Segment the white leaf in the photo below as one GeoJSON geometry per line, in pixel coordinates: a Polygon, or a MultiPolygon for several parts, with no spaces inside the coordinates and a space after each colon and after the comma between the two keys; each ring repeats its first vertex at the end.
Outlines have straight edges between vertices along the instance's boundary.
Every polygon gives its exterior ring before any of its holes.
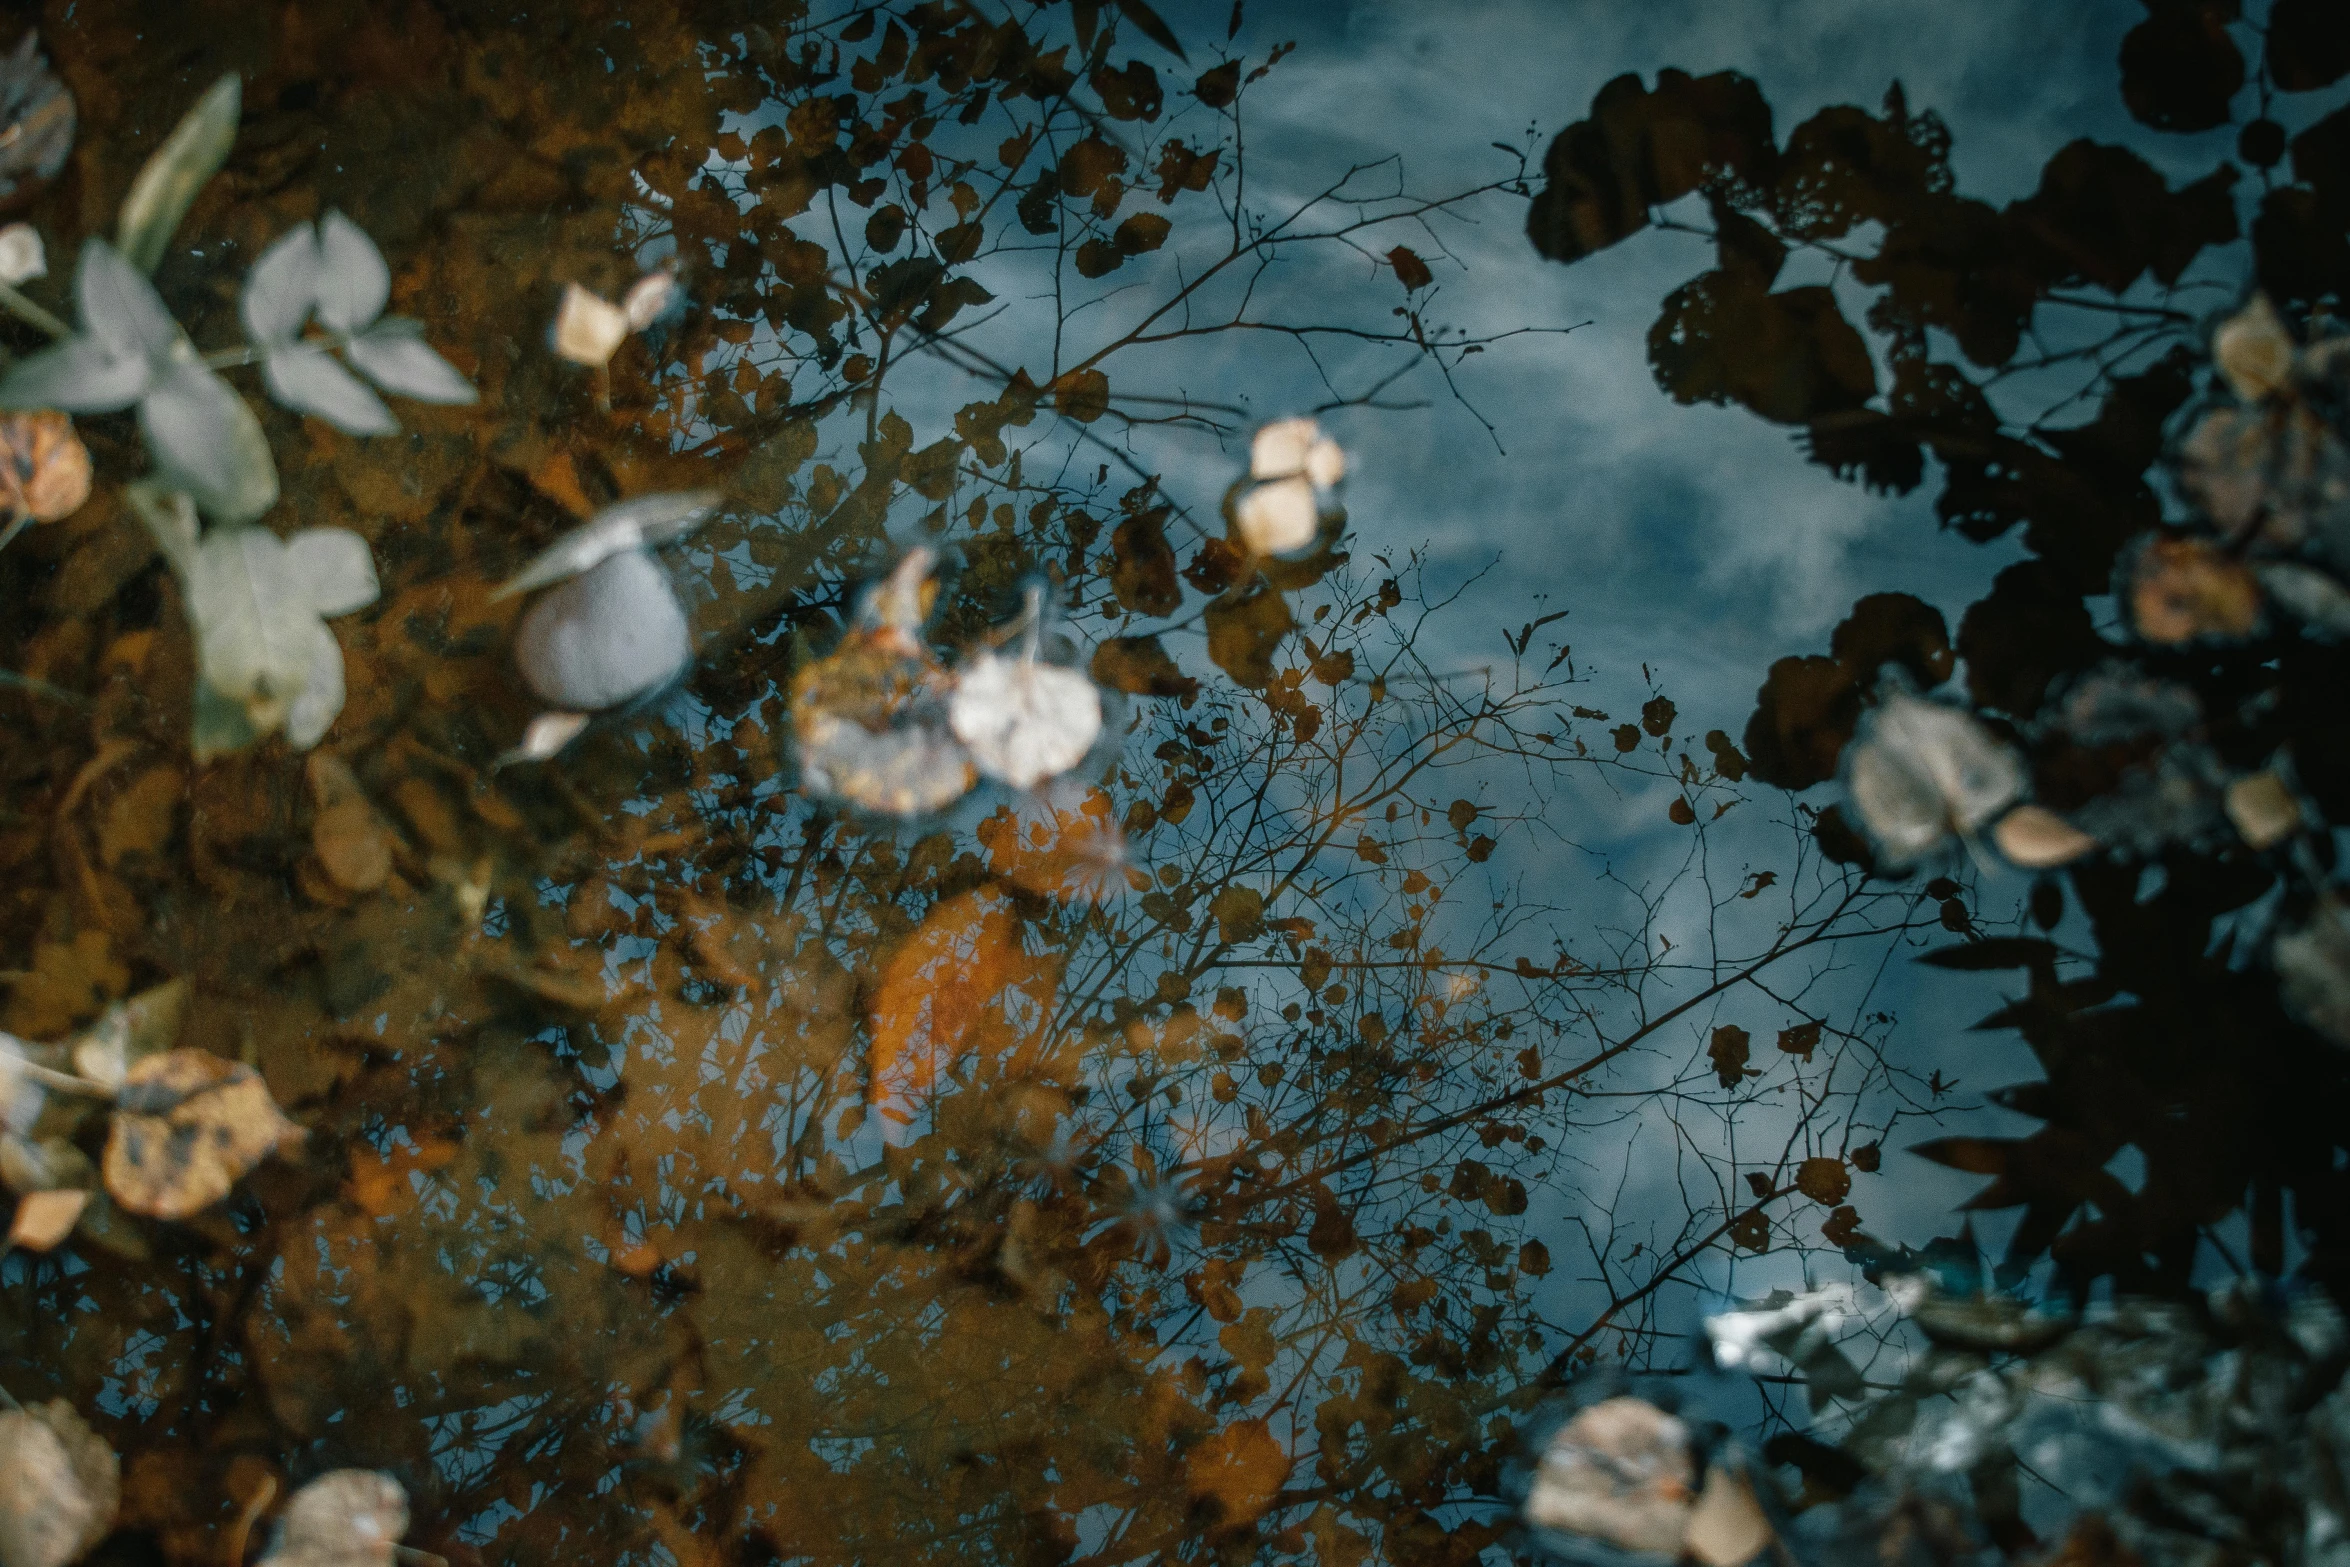
{"type": "Polygon", "coordinates": [[[12,409],[54,409],[71,413],[106,412],[128,407],[146,393],[154,377],[154,363],[144,353],[86,335],[76,335],[16,362],[0,378],[0,406],[12,409]]]}
{"type": "Polygon", "coordinates": [[[604,366],[629,334],[630,324],[627,313],[574,282],[567,285],[551,330],[552,347],[561,358],[590,367],[604,366]]]}
{"type": "Polygon", "coordinates": [[[371,1471],[347,1469],[328,1472],[295,1492],[280,1519],[278,1537],[260,1562],[278,1567],[383,1567],[394,1559],[395,1549],[409,1522],[406,1492],[392,1477],[371,1471]]]}
{"type": "Polygon", "coordinates": [[[1100,695],[1090,680],[1075,671],[1020,657],[981,653],[961,670],[949,708],[949,725],[984,773],[1024,790],[1077,766],[1098,739],[1103,722],[1100,695]]]}
{"type": "Polygon", "coordinates": [[[80,1557],[111,1531],[119,1501],[119,1465],[115,1455],[66,1402],[61,1400],[0,1413],[0,1561],[11,1567],[62,1567],[80,1557]]]}
{"type": "Polygon", "coordinates": [[[518,745],[498,757],[498,765],[503,766],[518,762],[546,761],[558,754],[583,732],[590,720],[590,714],[557,711],[540,714],[531,721],[518,745]]]}
{"type": "Polygon", "coordinates": [[[139,422],[163,478],[188,493],[202,510],[219,522],[247,523],[268,509],[278,498],[278,480],[267,442],[252,411],[228,384],[201,363],[181,360],[151,386],[139,404],[139,422]]]}
{"type": "Polygon", "coordinates": [[[1242,493],[1235,505],[1234,515],[1243,541],[1259,555],[1284,555],[1310,546],[1320,530],[1320,512],[1316,494],[1310,481],[1300,474],[1254,485],[1242,493]]]}
{"type": "Polygon", "coordinates": [[[624,295],[620,308],[630,330],[641,331],[661,317],[677,300],[680,290],[674,273],[664,269],[650,272],[639,278],[624,295]]]}
{"type": "Polygon", "coordinates": [[[420,324],[406,318],[385,317],[343,349],[355,367],[384,390],[416,401],[453,405],[469,405],[478,400],[478,392],[455,367],[422,341],[420,324]]]}
{"type": "Polygon", "coordinates": [[[647,548],[685,535],[715,512],[724,499],[718,490],[657,492],[627,499],[605,508],[540,553],[521,572],[498,588],[492,598],[500,599],[548,585],[584,571],[617,554],[647,548]]]}
{"type": "MultiPolygon", "coordinates": [[[[305,584],[294,575],[283,542],[263,528],[214,529],[204,540],[186,575],[186,605],[196,630],[199,669],[208,688],[241,709],[255,730],[264,734],[277,728],[310,686],[321,655],[317,637],[325,632],[305,584]]],[[[340,658],[336,653],[334,679],[340,684],[340,658]]]]}
{"type": "Polygon", "coordinates": [[[331,726],[346,701],[344,665],[338,640],[323,621],[311,620],[304,636],[309,650],[304,683],[285,711],[285,739],[295,748],[303,751],[315,745],[331,726]]]}
{"type": "Polygon", "coordinates": [[[44,244],[38,231],[29,224],[19,222],[0,228],[0,282],[12,286],[46,275],[47,269],[44,244]]]}
{"type": "Polygon", "coordinates": [[[960,742],[942,726],[908,716],[879,730],[830,713],[795,712],[795,736],[798,742],[803,784],[810,790],[867,811],[909,818],[949,806],[969,790],[976,778],[974,763],[960,742]]]}
{"type": "Polygon", "coordinates": [[[1951,832],[1974,833],[2016,800],[2025,784],[2021,760],[1968,713],[1894,689],[1885,692],[1846,755],[1846,789],[1855,811],[1889,863],[1910,864],[1936,848],[1951,832]]]}
{"type": "Polygon", "coordinates": [[[1318,424],[1309,417],[1294,417],[1271,422],[1259,428],[1252,439],[1250,455],[1250,477],[1259,480],[1284,478],[1304,472],[1308,456],[1316,442],[1322,439],[1318,424]]]}
{"type": "Polygon", "coordinates": [[[240,316],[250,340],[265,345],[291,340],[299,334],[315,302],[321,264],[315,231],[309,223],[299,224],[265,249],[249,272],[240,301],[240,316]]]}
{"type": "Polygon", "coordinates": [[[337,332],[353,332],[375,321],[389,300],[390,270],[372,239],[339,211],[329,210],[316,226],[320,267],[316,293],[316,312],[321,324],[337,332]]]}
{"type": "Polygon", "coordinates": [[[328,617],[343,615],[374,601],[380,589],[367,542],[356,533],[340,528],[319,528],[300,531],[285,541],[287,566],[292,578],[302,585],[316,614],[328,617]]]}
{"type": "Polygon", "coordinates": [[[84,331],[121,352],[136,352],[156,361],[166,360],[183,335],[149,280],[102,238],[92,237],[84,242],[75,277],[74,292],[84,331]]]}
{"type": "Polygon", "coordinates": [[[272,398],[285,407],[319,417],[349,435],[390,434],[398,429],[397,421],[378,396],[320,347],[290,342],[270,348],[263,362],[263,379],[272,398]]]}
{"type": "Polygon", "coordinates": [[[667,574],[650,556],[631,550],[605,558],[591,570],[551,589],[532,604],[516,633],[516,661],[531,690],[550,705],[564,710],[593,711],[614,707],[667,685],[691,662],[691,645],[684,613],[667,574]]]}
{"type": "Polygon", "coordinates": [[[19,1134],[29,1131],[39,1116],[45,1102],[45,1091],[22,1070],[26,1059],[22,1042],[5,1033],[0,1033],[0,1128],[19,1134]]]}
{"type": "Polygon", "coordinates": [[[151,480],[141,479],[124,486],[125,498],[173,568],[185,575],[200,545],[200,528],[193,502],[185,493],[168,488],[151,480]]]}

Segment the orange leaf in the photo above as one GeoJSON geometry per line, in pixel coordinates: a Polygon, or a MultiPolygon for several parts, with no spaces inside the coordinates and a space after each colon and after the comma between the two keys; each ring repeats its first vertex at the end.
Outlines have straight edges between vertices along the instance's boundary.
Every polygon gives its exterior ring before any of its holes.
{"type": "Polygon", "coordinates": [[[1022,1031],[1007,1012],[1027,1000],[1041,1004],[1049,992],[1048,967],[1025,953],[1007,901],[994,889],[980,889],[940,902],[884,966],[871,1017],[871,1103],[884,1120],[901,1127],[910,1124],[942,1074],[969,1050],[1001,1055],[1022,1031]]]}
{"type": "Polygon", "coordinates": [[[1201,1443],[1187,1455],[1185,1466],[1187,1490],[1196,1498],[1211,1499],[1219,1506],[1223,1528],[1242,1527],[1264,1513],[1278,1496],[1291,1471],[1292,1460],[1271,1433],[1265,1420],[1239,1420],[1201,1443]]]}

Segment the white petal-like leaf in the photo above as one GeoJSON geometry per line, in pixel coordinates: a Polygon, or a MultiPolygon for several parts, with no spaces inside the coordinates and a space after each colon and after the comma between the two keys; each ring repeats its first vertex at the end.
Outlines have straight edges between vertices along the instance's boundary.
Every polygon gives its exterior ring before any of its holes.
{"type": "Polygon", "coordinates": [[[300,531],[285,541],[287,567],[293,578],[302,585],[316,614],[326,617],[343,615],[374,601],[380,590],[368,545],[358,534],[340,528],[319,528],[300,531]]]}
{"type": "Polygon", "coordinates": [[[628,313],[574,282],[567,285],[549,336],[556,353],[565,360],[591,367],[604,367],[631,331],[628,313]]]}
{"type": "Polygon", "coordinates": [[[222,166],[233,146],[241,116],[241,80],[234,71],[218,79],[188,112],[137,175],[119,213],[117,240],[123,255],[144,274],[154,271],[182,217],[205,183],[222,166]]]}
{"type": "Polygon", "coordinates": [[[1318,500],[1311,482],[1301,474],[1251,485],[1235,503],[1234,513],[1243,541],[1260,555],[1280,555],[1303,549],[1314,541],[1321,525],[1318,500]]]}
{"type": "Polygon", "coordinates": [[[497,765],[502,766],[520,762],[546,761],[558,754],[583,732],[590,720],[590,714],[558,711],[540,714],[531,721],[519,743],[497,759],[497,765]]]}
{"type": "Polygon", "coordinates": [[[323,349],[306,343],[286,342],[271,348],[263,362],[264,382],[272,398],[285,407],[323,419],[345,433],[355,435],[387,434],[398,430],[398,422],[378,396],[323,349]]]}
{"type": "Polygon", "coordinates": [[[47,274],[45,247],[40,234],[30,223],[17,222],[0,229],[0,280],[11,287],[47,274]]]}
{"type": "Polygon", "coordinates": [[[323,621],[312,620],[307,636],[309,651],[306,680],[286,711],[285,732],[288,743],[297,749],[307,749],[317,744],[338,715],[346,699],[344,664],[338,640],[323,621]]]}
{"type": "Polygon", "coordinates": [[[329,328],[341,332],[355,331],[378,319],[389,299],[390,271],[375,243],[364,231],[338,211],[329,210],[317,225],[317,241],[321,261],[316,308],[318,319],[329,328]]]}
{"type": "Polygon", "coordinates": [[[422,341],[420,324],[404,318],[386,317],[348,344],[345,351],[354,366],[385,391],[420,401],[443,404],[466,405],[476,401],[479,393],[455,368],[422,341]]]}
{"type": "Polygon", "coordinates": [[[1035,661],[982,652],[960,671],[949,710],[950,727],[984,773],[1024,790],[1077,766],[1098,738],[1103,724],[1100,694],[1090,680],[1075,671],[1035,661]]]}
{"type": "Polygon", "coordinates": [[[692,657],[685,615],[665,570],[649,556],[631,549],[604,559],[588,572],[556,586],[531,605],[516,633],[516,661],[533,693],[552,706],[575,712],[613,708],[665,686],[682,672],[692,657]]]}
{"type": "Polygon", "coordinates": [[[15,363],[0,378],[0,407],[15,409],[55,409],[72,413],[105,412],[130,406],[146,393],[154,374],[152,361],[142,352],[88,336],[74,336],[15,363]]]}
{"type": "Polygon", "coordinates": [[[183,334],[147,277],[100,237],[85,240],[76,269],[74,290],[84,332],[120,352],[138,352],[157,362],[167,358],[183,334]]]}
{"type": "Polygon", "coordinates": [[[1892,689],[1883,695],[1847,752],[1844,783],[1853,808],[1889,863],[1910,864],[1935,849],[1952,832],[1975,833],[2018,798],[2025,782],[2021,760],[1968,712],[1892,689]]]}
{"type": "Polygon", "coordinates": [[[196,628],[199,671],[216,694],[238,705],[254,728],[264,734],[284,723],[293,704],[311,685],[320,654],[318,633],[323,629],[305,584],[295,575],[285,543],[265,528],[215,528],[205,539],[185,578],[187,611],[196,628]]]}
{"type": "Polygon", "coordinates": [[[247,335],[256,343],[271,344],[290,340],[299,334],[315,302],[321,266],[318,242],[312,225],[302,223],[274,242],[259,256],[249,274],[240,301],[240,313],[247,335]]]}
{"type": "Polygon", "coordinates": [[[658,492],[626,499],[602,510],[544,550],[492,596],[499,599],[542,587],[582,572],[619,553],[641,549],[683,536],[714,513],[724,498],[719,491],[658,492]]]}
{"type": "Polygon", "coordinates": [[[140,423],[159,470],[168,482],[187,491],[201,510],[218,522],[250,522],[276,502],[279,484],[267,442],[251,409],[223,379],[200,363],[183,360],[173,365],[139,401],[140,423]]]}
{"type": "Polygon", "coordinates": [[[680,290],[675,273],[664,269],[647,273],[631,286],[621,301],[620,309],[631,331],[641,331],[663,316],[679,298],[680,290]]]}

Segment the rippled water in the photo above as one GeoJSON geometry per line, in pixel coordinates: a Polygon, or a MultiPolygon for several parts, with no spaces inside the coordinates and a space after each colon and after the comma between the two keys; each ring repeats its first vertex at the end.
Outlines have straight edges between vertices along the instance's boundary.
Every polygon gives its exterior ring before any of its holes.
{"type": "MultiPolygon", "coordinates": [[[[1894,398],[1906,323],[1654,347],[1659,300],[1716,262],[1705,196],[1636,188],[1669,135],[1609,155],[1626,188],[1579,258],[1525,226],[1552,141],[1618,73],[1749,71],[1778,112],[1764,142],[1847,100],[1929,149],[1942,111],[1958,185],[2000,204],[2033,196],[2050,153],[2082,135],[2141,148],[2164,199],[2231,150],[2233,127],[2163,140],[2123,113],[2111,63],[2138,6],[2037,13],[1790,4],[1733,23],[1705,8],[1582,6],[982,6],[146,4],[83,0],[26,15],[79,109],[71,160],[20,204],[51,260],[24,293],[64,313],[72,257],[209,83],[242,76],[234,149],[182,222],[154,282],[201,348],[240,343],[239,286],[279,234],[338,209],[388,258],[392,303],[481,393],[472,407],[397,401],[400,433],[357,438],[269,405],[244,371],[283,485],[269,527],[352,529],[370,546],[381,597],[334,621],[348,701],[308,758],[278,738],[196,762],[190,606],[122,488],[147,462],[127,413],[80,418],[99,481],[83,507],[0,553],[0,1028],[68,1043],[119,999],[185,982],[178,1042],[251,1067],[304,1134],[184,1220],[138,1217],[100,1195],[64,1245],[0,1258],[0,1387],[75,1404],[124,1458],[120,1523],[96,1560],[224,1561],[287,1489],[344,1466],[389,1473],[411,1496],[410,1544],[456,1561],[1463,1561],[1506,1553],[1503,1467],[1526,1412],[1594,1360],[1677,1361],[1696,1310],[1927,1236],[1978,1181],[1902,1153],[1928,1134],[2030,1125],[1981,1094],[2036,1070],[2012,1037],[1951,1044],[2012,976],[1919,971],[1918,951],[2023,925],[2034,882],[1960,859],[1904,881],[1866,877],[1816,816],[1841,737],[1746,727],[1770,661],[1820,651],[1860,594],[1900,587],[1950,623],[1863,617],[1834,646],[1949,677],[1960,611],[2034,551],[2104,577],[2024,530],[1938,528],[1931,485],[1844,482],[1909,444],[1805,461],[1894,398]],[[991,646],[1036,587],[1051,610],[1039,650],[1109,686],[1108,738],[1054,783],[990,782],[904,821],[825,798],[793,737],[813,668],[856,639],[858,593],[920,545],[939,552],[938,596],[909,632],[950,663],[991,646]],[[513,660],[524,604],[494,591],[551,542],[618,499],[712,488],[718,516],[658,555],[689,616],[695,658],[681,682],[598,717],[554,760],[511,759],[540,707],[513,660]],[[1257,561],[1230,516],[1258,424],[1312,414],[1347,451],[1344,529],[1257,561]],[[593,370],[552,351],[566,285],[614,298],[668,266],[682,301],[593,370]]],[[[2215,240],[2191,271],[2109,287],[2156,324],[2097,370],[2139,371],[2241,293],[2244,247],[2215,240]]],[[[2012,420],[2078,422],[2079,322],[2041,324],[2042,366],[1973,356],[2012,420]]],[[[1862,322],[1873,297],[1834,232],[1761,282],[1862,322]]],[[[58,1098],[25,1139],[100,1155],[105,1121],[58,1098]]],[[[2034,208],[2065,242],[2094,178],[2034,208]]],[[[1933,352],[1982,325],[1959,306],[1930,323],[1933,352]]]]}

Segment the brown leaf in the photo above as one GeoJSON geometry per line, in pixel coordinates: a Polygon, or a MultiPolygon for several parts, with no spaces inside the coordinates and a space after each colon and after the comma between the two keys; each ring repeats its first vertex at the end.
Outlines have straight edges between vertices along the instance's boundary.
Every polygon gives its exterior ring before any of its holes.
{"type": "Polygon", "coordinates": [[[196,1049],[182,1048],[148,1058],[133,1065],[119,1094],[102,1166],[107,1188],[118,1204],[130,1212],[170,1220],[183,1219],[219,1200],[266,1157],[299,1142],[306,1133],[282,1115],[255,1069],[196,1049]]]}
{"type": "Polygon", "coordinates": [[[1097,369],[1083,369],[1070,372],[1056,379],[1048,389],[1059,412],[1081,423],[1092,423],[1107,413],[1109,402],[1109,384],[1105,373],[1097,369]]]}
{"type": "Polygon", "coordinates": [[[1148,615],[1170,614],[1182,603],[1182,591],[1177,582],[1175,556],[1165,536],[1163,510],[1151,507],[1130,517],[1113,530],[1111,582],[1120,604],[1131,612],[1148,615]]]}
{"type": "Polygon", "coordinates": [[[1096,682],[1106,688],[1136,695],[1179,698],[1186,707],[1198,696],[1200,682],[1183,674],[1156,635],[1107,639],[1095,650],[1089,671],[1096,682]]]}
{"type": "Polygon", "coordinates": [[[91,457],[65,414],[49,411],[0,415],[0,535],[25,521],[47,522],[62,519],[79,509],[91,494],[91,457]]]}
{"type": "Polygon", "coordinates": [[[7,1238],[7,1245],[37,1252],[48,1252],[70,1235],[90,1199],[90,1192],[76,1190],[29,1192],[19,1200],[7,1238]]]}
{"type": "Polygon", "coordinates": [[[1745,1075],[1750,1053],[1750,1036],[1746,1030],[1735,1025],[1724,1025],[1713,1030],[1708,1049],[1708,1056],[1723,1088],[1737,1087],[1745,1075]]]}
{"type": "Polygon", "coordinates": [[[1185,1487],[1192,1497],[1215,1503],[1224,1529],[1242,1528],[1262,1515],[1278,1495],[1290,1474],[1292,1460],[1262,1419],[1237,1421],[1203,1441],[1185,1456],[1185,1487]]]}
{"type": "Polygon", "coordinates": [[[1753,1559],[1773,1540],[1773,1530],[1746,1477],[1726,1462],[1709,1464],[1705,1482],[1687,1524],[1681,1543],[1687,1554],[1705,1567],[1737,1567],[1753,1559]]]}
{"type": "Polygon", "coordinates": [[[312,825],[312,846],[323,868],[336,885],[351,892],[371,891],[384,883],[392,869],[393,839],[386,824],[365,795],[347,762],[325,751],[313,751],[305,767],[318,811],[312,825]]]}
{"type": "Polygon", "coordinates": [[[1842,1161],[1833,1157],[1814,1157],[1803,1160],[1799,1165],[1796,1178],[1797,1189],[1805,1196],[1824,1205],[1833,1206],[1849,1194],[1851,1183],[1850,1175],[1842,1161]]]}
{"type": "Polygon", "coordinates": [[[1808,1062],[1821,1040],[1822,1024],[1812,1021],[1781,1030],[1777,1040],[1778,1049],[1785,1053],[1798,1055],[1808,1062]]]}
{"type": "Polygon", "coordinates": [[[1025,1037],[1008,1015],[1025,1000],[1049,1001],[1051,969],[1025,951],[1010,905],[998,890],[984,888],[940,902],[883,966],[871,1010],[870,1101],[884,1119],[902,1125],[910,1123],[943,1074],[968,1050],[1003,1056],[1025,1037]]]}
{"type": "Polygon", "coordinates": [[[1249,592],[1220,599],[1208,607],[1205,616],[1210,658],[1241,686],[1259,691],[1270,685],[1274,672],[1273,657],[1295,623],[1281,594],[1262,584],[1249,592]]]}
{"type": "Polygon", "coordinates": [[[1409,293],[1432,286],[1434,276],[1425,261],[1408,247],[1399,245],[1388,251],[1387,258],[1397,277],[1409,293]]]}

